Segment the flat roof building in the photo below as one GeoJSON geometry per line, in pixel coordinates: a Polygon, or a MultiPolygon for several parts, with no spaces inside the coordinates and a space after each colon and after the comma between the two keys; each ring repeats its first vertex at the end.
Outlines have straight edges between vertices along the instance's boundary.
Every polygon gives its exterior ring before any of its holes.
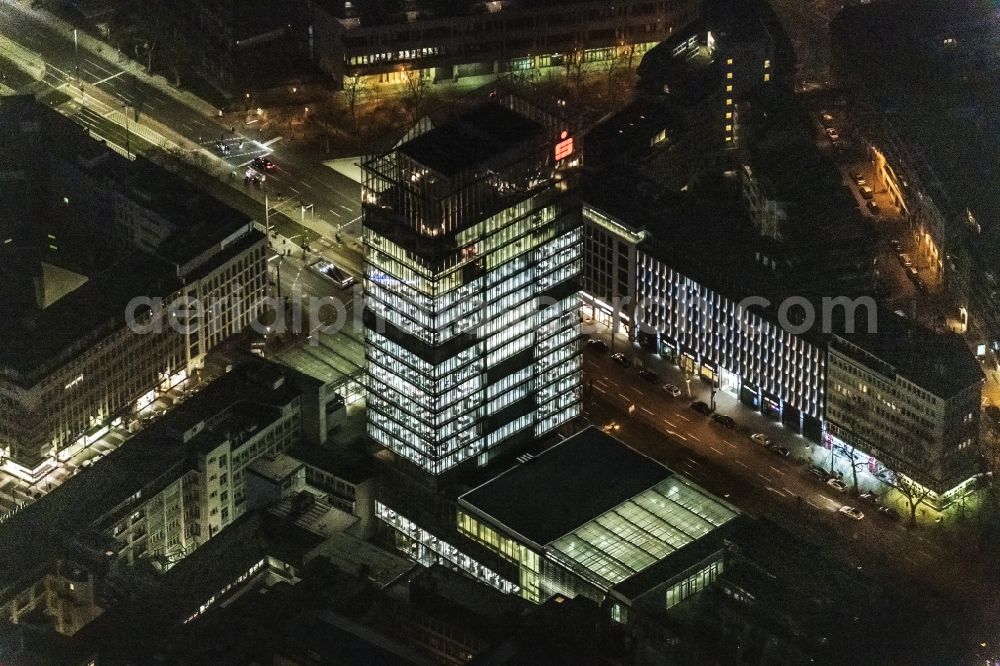
{"type": "Polygon", "coordinates": [[[711,583],[723,568],[724,534],[739,512],[695,483],[634,450],[596,428],[588,428],[459,497],[458,530],[519,565],[520,595],[537,603],[557,594],[587,596],[609,607],[613,619],[625,622],[633,608],[648,603],[667,609],[711,583]]]}
{"type": "Polygon", "coordinates": [[[5,341],[0,357],[0,448],[26,473],[41,477],[58,456],[67,456],[87,431],[131,414],[154,400],[156,392],[183,382],[216,344],[247,326],[261,310],[266,288],[265,237],[253,229],[252,220],[144,159],[128,160],[89,136],[84,128],[30,97],[6,97],[0,104],[0,148],[8,158],[0,169],[0,199],[21,203],[0,209],[0,305],[9,314],[0,321],[0,335],[5,341]],[[200,308],[183,320],[164,317],[172,304],[198,304],[200,308]]]}

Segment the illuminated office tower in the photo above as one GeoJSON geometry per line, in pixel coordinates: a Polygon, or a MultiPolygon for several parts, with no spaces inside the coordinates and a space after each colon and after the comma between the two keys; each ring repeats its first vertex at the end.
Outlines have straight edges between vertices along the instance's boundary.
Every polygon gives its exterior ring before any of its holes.
{"type": "Polygon", "coordinates": [[[474,458],[482,466],[498,455],[555,429],[579,413],[581,366],[577,293],[582,251],[581,220],[574,189],[577,159],[571,131],[558,120],[515,99],[487,103],[438,128],[417,133],[391,151],[364,161],[365,324],[368,389],[368,433],[375,441],[435,476],[474,458]]]}

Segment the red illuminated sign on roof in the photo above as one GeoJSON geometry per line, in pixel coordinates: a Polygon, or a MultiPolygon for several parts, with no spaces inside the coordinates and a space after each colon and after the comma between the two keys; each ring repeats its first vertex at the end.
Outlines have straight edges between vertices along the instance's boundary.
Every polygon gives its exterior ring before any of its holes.
{"type": "Polygon", "coordinates": [[[568,131],[564,130],[560,134],[560,141],[555,145],[554,154],[555,160],[558,161],[562,160],[570,156],[574,151],[574,142],[573,137],[569,136],[568,131]]]}

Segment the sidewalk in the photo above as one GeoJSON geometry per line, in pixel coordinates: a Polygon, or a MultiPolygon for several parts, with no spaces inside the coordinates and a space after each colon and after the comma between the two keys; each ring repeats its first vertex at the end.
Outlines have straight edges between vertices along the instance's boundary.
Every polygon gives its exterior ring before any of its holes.
{"type": "Polygon", "coordinates": [[[115,48],[87,33],[41,7],[34,7],[29,3],[4,1],[2,5],[71,35],[75,29],[80,49],[92,56],[102,59],[110,65],[118,67],[159,90],[165,94],[208,117],[218,117],[220,109],[189,92],[172,87],[162,76],[148,74],[143,66],[115,48]]]}

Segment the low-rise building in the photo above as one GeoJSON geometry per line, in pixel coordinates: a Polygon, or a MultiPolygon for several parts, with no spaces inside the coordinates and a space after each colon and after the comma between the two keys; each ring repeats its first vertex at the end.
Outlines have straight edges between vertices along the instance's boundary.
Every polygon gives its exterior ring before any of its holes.
{"type": "Polygon", "coordinates": [[[302,382],[310,381],[299,374],[260,360],[235,368],[94,465],[0,524],[0,549],[5,565],[0,572],[0,608],[3,616],[15,622],[25,614],[40,610],[56,617],[59,630],[70,635],[108,607],[127,589],[128,570],[141,561],[166,571],[219,533],[246,511],[246,469],[258,458],[280,452],[301,441],[302,382]]]}
{"type": "Polygon", "coordinates": [[[410,71],[427,80],[451,80],[469,76],[535,72],[542,68],[570,68],[600,61],[632,59],[636,62],[646,50],[694,18],[699,4],[690,0],[642,0],[614,6],[592,0],[510,0],[456,3],[423,0],[401,4],[385,2],[309,2],[309,46],[317,65],[340,81],[360,75],[367,83],[402,83],[410,71]]]}
{"type": "Polygon", "coordinates": [[[713,583],[724,568],[725,536],[740,513],[733,507],[682,476],[630,448],[592,426],[459,497],[458,530],[517,566],[519,595],[538,604],[556,594],[572,597],[582,594],[607,607],[612,619],[625,623],[645,607],[670,608],[713,583]]]}

